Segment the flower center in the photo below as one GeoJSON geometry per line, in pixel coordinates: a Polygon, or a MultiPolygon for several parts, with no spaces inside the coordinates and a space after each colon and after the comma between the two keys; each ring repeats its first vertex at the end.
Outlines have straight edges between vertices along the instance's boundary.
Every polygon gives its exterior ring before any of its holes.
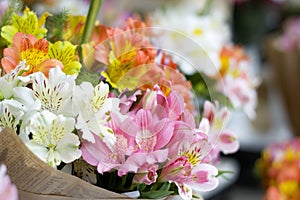
{"type": "Polygon", "coordinates": [[[30,69],[32,70],[42,62],[47,59],[48,59],[48,56],[46,52],[42,51],[39,50],[34,48],[31,48],[21,52],[21,60],[26,60],[26,64],[29,65],[30,65],[30,69]]]}
{"type": "Polygon", "coordinates": [[[151,133],[152,132],[146,129],[142,129],[142,130],[138,132],[136,137],[136,141],[140,149],[145,150],[143,151],[148,152],[153,151],[155,145],[157,141],[156,140],[156,136],[151,133]]]}
{"type": "Polygon", "coordinates": [[[182,156],[187,156],[188,158],[188,162],[192,164],[194,166],[200,163],[200,156],[199,152],[197,152],[193,150],[194,151],[187,151],[182,154],[182,156]]]}

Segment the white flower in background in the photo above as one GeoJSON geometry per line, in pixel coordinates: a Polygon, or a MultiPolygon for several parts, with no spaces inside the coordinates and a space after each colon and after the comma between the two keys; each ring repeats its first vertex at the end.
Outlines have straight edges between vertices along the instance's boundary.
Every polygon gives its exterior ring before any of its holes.
{"type": "Polygon", "coordinates": [[[34,92],[34,96],[41,101],[42,109],[48,110],[56,114],[62,114],[66,116],[73,116],[72,103],[72,98],[73,90],[75,86],[75,82],[76,76],[74,75],[70,76],[65,74],[59,67],[55,67],[57,68],[50,69],[49,78],[46,78],[44,74],[40,72],[33,74],[31,78],[32,80],[32,87],[34,92]]]}
{"type": "Polygon", "coordinates": [[[228,24],[224,20],[224,18],[217,14],[210,13],[206,15],[197,15],[200,9],[194,12],[187,12],[186,10],[182,11],[180,7],[171,8],[163,11],[157,11],[151,15],[152,22],[153,27],[160,27],[163,29],[156,31],[160,34],[157,42],[160,48],[168,50],[175,55],[175,61],[177,61],[182,71],[187,74],[192,74],[198,71],[206,73],[208,75],[213,75],[217,74],[220,65],[219,54],[224,44],[229,43],[230,41],[230,29],[228,24]]]}
{"type": "Polygon", "coordinates": [[[254,119],[256,117],[256,113],[255,109],[257,105],[257,94],[255,88],[257,84],[256,82],[256,85],[252,85],[248,80],[241,78],[237,78],[235,79],[231,77],[225,77],[222,86],[218,85],[217,89],[222,90],[224,90],[226,94],[225,95],[229,98],[231,103],[232,103],[233,107],[238,109],[241,108],[247,115],[250,119],[254,119]]]}
{"type": "Polygon", "coordinates": [[[70,0],[66,1],[58,0],[48,0],[47,2],[43,1],[40,1],[40,3],[36,3],[34,6],[34,10],[36,10],[36,12],[40,14],[47,11],[48,12],[55,14],[56,14],[64,9],[66,9],[69,13],[70,14],[75,15],[79,15],[86,16],[88,12],[89,5],[89,1],[83,0],[70,0]]]}
{"type": "Polygon", "coordinates": [[[32,116],[29,124],[25,130],[33,137],[30,141],[26,143],[27,147],[42,160],[52,167],[56,167],[62,162],[69,163],[81,157],[81,152],[79,149],[80,142],[78,136],[71,132],[75,129],[75,122],[74,118],[70,118],[60,115],[56,115],[46,110],[45,110],[40,113],[37,113],[33,116],[32,116]]]}
{"type": "Polygon", "coordinates": [[[120,109],[119,108],[119,99],[115,98],[108,98],[109,88],[108,84],[101,82],[97,86],[93,87],[91,83],[87,82],[83,82],[83,83],[75,88],[73,97],[74,109],[77,116],[76,124],[76,128],[82,131],[83,134],[82,137],[87,140],[91,142],[95,142],[93,134],[99,135],[101,137],[110,137],[112,134],[112,130],[108,127],[104,125],[110,117],[109,115],[111,111],[118,113],[120,109]]]}
{"type": "Polygon", "coordinates": [[[20,122],[20,120],[24,113],[23,111],[16,108],[21,107],[22,107],[21,103],[17,101],[13,100],[4,100],[0,102],[0,130],[1,132],[3,128],[7,127],[12,128],[16,133],[17,129],[17,126],[20,122]]]}
{"type": "Polygon", "coordinates": [[[11,182],[10,178],[6,173],[7,169],[5,165],[1,164],[0,167],[0,199],[3,200],[17,200],[18,198],[18,192],[17,187],[13,184],[11,182]]]}

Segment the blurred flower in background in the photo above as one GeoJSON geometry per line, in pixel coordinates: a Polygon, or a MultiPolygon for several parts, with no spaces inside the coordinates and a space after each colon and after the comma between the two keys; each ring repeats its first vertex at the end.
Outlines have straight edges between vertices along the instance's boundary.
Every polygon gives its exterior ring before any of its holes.
{"type": "Polygon", "coordinates": [[[0,167],[0,199],[7,200],[17,200],[18,198],[18,194],[17,187],[13,184],[11,182],[10,178],[6,173],[7,169],[5,165],[1,164],[0,167]]]}
{"type": "Polygon", "coordinates": [[[276,44],[278,49],[284,51],[292,51],[299,50],[300,48],[300,17],[291,17],[286,20],[284,24],[283,31],[282,35],[278,38],[277,44],[276,44]]]}
{"type": "Polygon", "coordinates": [[[296,138],[292,140],[279,143],[273,144],[269,146],[262,152],[262,156],[257,162],[257,171],[261,178],[262,183],[266,190],[265,200],[272,200],[276,199],[281,200],[298,200],[300,197],[300,171],[299,167],[300,157],[300,138],[296,138]]]}

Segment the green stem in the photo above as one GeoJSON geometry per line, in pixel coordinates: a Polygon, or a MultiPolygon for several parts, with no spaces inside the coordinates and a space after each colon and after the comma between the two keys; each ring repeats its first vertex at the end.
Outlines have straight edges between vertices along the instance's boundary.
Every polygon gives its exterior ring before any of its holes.
{"type": "Polygon", "coordinates": [[[201,15],[206,15],[210,12],[212,3],[213,3],[213,0],[206,0],[203,8],[198,14],[198,15],[203,16],[201,15]]]}
{"type": "MultiPolygon", "coordinates": [[[[94,29],[95,23],[96,20],[99,12],[102,1],[103,0],[91,0],[89,9],[86,21],[83,32],[82,37],[81,44],[87,43],[90,42],[92,35],[94,29]]],[[[83,61],[82,52],[81,48],[79,52],[81,61],[83,61]]]]}

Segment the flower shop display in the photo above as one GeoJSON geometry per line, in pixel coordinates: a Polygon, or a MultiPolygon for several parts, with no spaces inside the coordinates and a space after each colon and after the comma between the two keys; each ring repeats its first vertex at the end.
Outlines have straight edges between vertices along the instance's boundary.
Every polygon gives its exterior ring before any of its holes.
{"type": "Polygon", "coordinates": [[[257,162],[257,171],[261,178],[263,186],[264,186],[266,191],[264,199],[269,200],[277,199],[280,200],[288,199],[291,200],[295,200],[300,198],[299,188],[300,174],[299,166],[300,152],[300,142],[299,138],[295,138],[291,140],[278,143],[272,144],[265,149],[262,153],[261,158],[257,162]]]}
{"type": "MultiPolygon", "coordinates": [[[[240,146],[234,132],[226,129],[226,125],[230,117],[228,106],[232,105],[236,108],[241,108],[251,117],[255,116],[254,110],[256,102],[255,82],[249,73],[248,58],[242,48],[231,45],[222,45],[216,57],[215,73],[205,73],[206,65],[199,60],[196,66],[200,73],[196,92],[192,92],[196,79],[191,82],[181,70],[180,63],[168,50],[156,46],[165,36],[157,34],[157,30],[152,26],[152,22],[145,22],[137,17],[125,19],[121,27],[111,27],[96,21],[101,1],[91,1],[88,17],[70,15],[66,11],[56,14],[45,12],[39,16],[33,11],[26,7],[21,11],[22,6],[19,1],[13,0],[2,17],[0,46],[3,50],[1,59],[0,96],[0,136],[9,134],[8,127],[39,160],[56,170],[69,174],[76,183],[75,176],[93,185],[118,193],[137,192],[139,198],[160,198],[178,194],[184,199],[191,199],[197,194],[192,191],[209,191],[218,187],[218,176],[223,175],[222,169],[217,169],[217,164],[221,153],[228,154],[236,152],[240,146]]],[[[5,162],[5,144],[0,149],[0,162],[5,162]]],[[[68,196],[57,188],[57,193],[42,193],[68,196]]],[[[181,51],[174,49],[179,56],[181,51]]]]}

